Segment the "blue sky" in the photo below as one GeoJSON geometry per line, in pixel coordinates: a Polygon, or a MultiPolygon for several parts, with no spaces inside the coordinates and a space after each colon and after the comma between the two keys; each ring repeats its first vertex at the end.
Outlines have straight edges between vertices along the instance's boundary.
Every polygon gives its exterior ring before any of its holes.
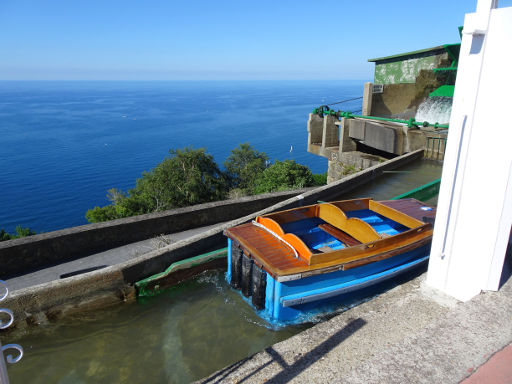
{"type": "Polygon", "coordinates": [[[475,12],[476,0],[382,1],[361,1],[215,0],[31,0],[0,0],[0,80],[143,80],[298,79],[347,79],[370,80],[373,76],[373,66],[368,59],[460,41],[456,27],[463,24],[465,13],[475,12]]]}

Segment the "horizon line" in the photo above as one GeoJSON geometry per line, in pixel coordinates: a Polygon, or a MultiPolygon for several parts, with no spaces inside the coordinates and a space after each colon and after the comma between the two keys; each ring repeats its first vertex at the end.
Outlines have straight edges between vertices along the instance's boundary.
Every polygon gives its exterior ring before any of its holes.
{"type": "Polygon", "coordinates": [[[224,81],[248,81],[252,82],[265,81],[331,81],[371,81],[367,79],[342,79],[336,78],[314,79],[1,79],[0,77],[0,81],[5,82],[21,82],[25,81],[38,82],[44,82],[48,81],[57,82],[68,82],[87,81],[94,82],[98,81],[105,82],[109,81],[116,82],[154,82],[177,81],[209,81],[213,82],[224,81]]]}

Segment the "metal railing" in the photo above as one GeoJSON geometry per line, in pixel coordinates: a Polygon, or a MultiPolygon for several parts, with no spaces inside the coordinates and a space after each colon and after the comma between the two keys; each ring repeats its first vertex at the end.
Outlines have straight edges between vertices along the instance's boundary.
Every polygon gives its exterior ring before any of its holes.
{"type": "Polygon", "coordinates": [[[410,128],[431,127],[437,130],[446,129],[450,128],[448,124],[439,124],[438,122],[432,123],[425,121],[416,121],[415,118],[410,118],[407,120],[392,118],[387,118],[375,116],[358,115],[351,112],[343,111],[339,110],[337,111],[330,109],[330,107],[326,105],[313,109],[313,114],[317,114],[322,117],[328,115],[333,116],[339,119],[342,118],[353,118],[375,120],[379,121],[394,122],[398,123],[405,124],[410,128]]]}
{"type": "MultiPolygon", "coordinates": [[[[0,341],[0,384],[9,384],[9,379],[7,374],[7,370],[6,363],[13,364],[19,362],[23,356],[23,351],[22,347],[17,344],[7,344],[3,346],[0,341]],[[18,352],[18,356],[14,357],[10,354],[6,355],[4,360],[4,352],[10,349],[14,349],[18,352]]],[[[6,308],[0,308],[0,330],[6,329],[11,326],[14,321],[14,315],[12,311],[6,308]],[[7,317],[7,321],[1,319],[7,317]]],[[[0,280],[0,302],[6,299],[9,293],[7,285],[4,281],[0,280]]]]}

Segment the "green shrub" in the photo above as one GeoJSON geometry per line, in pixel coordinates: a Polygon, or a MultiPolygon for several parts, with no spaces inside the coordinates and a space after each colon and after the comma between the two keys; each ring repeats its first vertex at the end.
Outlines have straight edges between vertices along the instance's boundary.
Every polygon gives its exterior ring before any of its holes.
{"type": "Polygon", "coordinates": [[[255,188],[255,193],[264,193],[295,189],[313,186],[314,184],[314,180],[312,172],[307,167],[297,163],[292,160],[286,160],[282,162],[277,161],[269,167],[264,170],[261,175],[257,178],[255,188]]]}
{"type": "Polygon", "coordinates": [[[136,182],[136,187],[130,190],[126,195],[122,192],[115,189],[109,190],[108,195],[111,205],[103,207],[96,207],[86,212],[86,218],[91,222],[97,222],[186,206],[223,199],[227,193],[227,183],[225,175],[220,171],[212,156],[205,153],[205,149],[196,149],[186,148],[181,150],[170,150],[171,157],[165,159],[149,172],[145,172],[136,182]]]}
{"type": "Polygon", "coordinates": [[[16,232],[15,234],[11,234],[7,232],[3,229],[0,229],[0,241],[4,241],[33,235],[37,234],[36,233],[36,232],[27,227],[21,227],[19,224],[16,228],[16,232]]]}
{"type": "Polygon", "coordinates": [[[268,156],[264,152],[260,152],[254,149],[247,143],[243,143],[236,148],[232,150],[230,155],[224,163],[224,165],[230,184],[230,189],[239,189],[249,194],[253,192],[256,179],[266,168],[268,160],[268,156]]]}

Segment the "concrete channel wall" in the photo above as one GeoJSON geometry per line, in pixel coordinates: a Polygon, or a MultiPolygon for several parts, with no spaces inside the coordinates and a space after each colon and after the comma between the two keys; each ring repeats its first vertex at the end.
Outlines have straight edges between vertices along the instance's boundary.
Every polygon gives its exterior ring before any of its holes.
{"type": "MultiPolygon", "coordinates": [[[[12,292],[4,305],[14,311],[16,321],[15,328],[22,329],[28,325],[35,325],[81,311],[92,310],[121,302],[134,300],[136,296],[134,283],[164,270],[172,263],[216,249],[224,247],[226,243],[223,233],[224,229],[252,220],[257,216],[279,210],[288,209],[299,206],[313,204],[320,200],[328,201],[335,199],[342,194],[374,179],[386,171],[398,168],[423,156],[423,151],[419,150],[369,168],[338,181],[312,190],[290,192],[295,196],[273,204],[269,202],[267,207],[243,216],[243,210],[232,207],[234,211],[240,213],[239,218],[213,228],[203,233],[147,253],[126,262],[91,272],[12,292]]],[[[188,213],[191,222],[200,223],[199,219],[213,207],[207,206],[202,210],[192,207],[188,213]]],[[[73,228],[62,232],[77,230],[73,228]]],[[[224,203],[218,202],[219,207],[224,203]]]]}
{"type": "Polygon", "coordinates": [[[68,261],[124,245],[166,234],[179,232],[194,228],[211,225],[220,222],[225,222],[264,208],[296,195],[297,191],[286,191],[202,204],[183,208],[141,215],[105,222],[79,226],[8,241],[0,242],[0,264],[2,268],[0,278],[4,279],[38,269],[68,261]]]}

